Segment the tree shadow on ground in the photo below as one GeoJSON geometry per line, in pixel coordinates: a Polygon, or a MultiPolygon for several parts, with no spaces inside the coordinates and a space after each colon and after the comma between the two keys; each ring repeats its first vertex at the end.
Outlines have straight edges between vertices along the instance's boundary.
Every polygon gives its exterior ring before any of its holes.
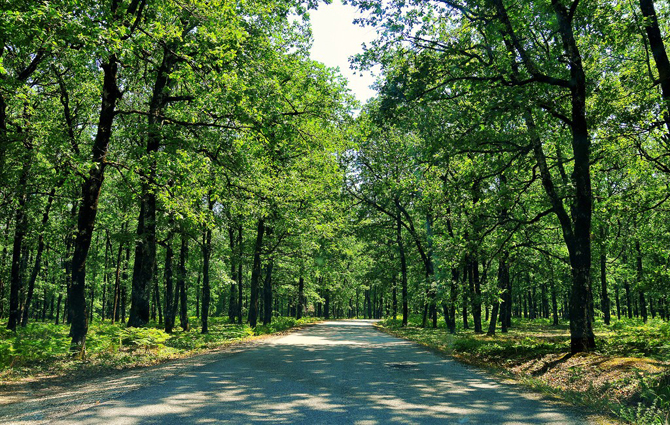
{"type": "Polygon", "coordinates": [[[100,423],[147,424],[226,423],[297,423],[314,424],[333,423],[388,424],[396,423],[485,424],[501,423],[556,424],[585,423],[583,419],[557,406],[520,392],[514,387],[496,382],[477,370],[437,356],[416,345],[379,332],[356,321],[342,321],[312,327],[265,345],[190,370],[157,386],[146,387],[62,420],[61,423],[96,424],[100,423]]]}

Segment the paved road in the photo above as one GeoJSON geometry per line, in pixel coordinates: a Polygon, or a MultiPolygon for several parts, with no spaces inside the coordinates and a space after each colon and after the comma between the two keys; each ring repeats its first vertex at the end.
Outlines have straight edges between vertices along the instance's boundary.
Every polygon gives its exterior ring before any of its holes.
{"type": "Polygon", "coordinates": [[[428,352],[416,345],[376,331],[368,320],[323,323],[187,371],[158,385],[145,387],[62,419],[59,423],[96,424],[280,423],[332,424],[391,424],[396,423],[487,424],[584,424],[585,420],[564,408],[524,393],[514,386],[499,383],[476,370],[428,352]]]}

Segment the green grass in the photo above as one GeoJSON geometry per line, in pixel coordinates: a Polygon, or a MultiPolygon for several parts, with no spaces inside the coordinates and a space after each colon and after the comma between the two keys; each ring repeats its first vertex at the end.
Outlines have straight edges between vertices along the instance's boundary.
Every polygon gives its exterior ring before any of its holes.
{"type": "Polygon", "coordinates": [[[274,317],[272,324],[266,326],[262,325],[252,328],[246,324],[232,324],[225,318],[209,318],[209,332],[205,334],[200,333],[199,319],[190,317],[191,331],[185,332],[178,327],[172,334],[167,334],[157,323],[150,323],[144,328],[127,328],[123,325],[106,322],[95,322],[89,326],[86,343],[87,349],[85,361],[71,359],[69,351],[69,326],[46,323],[31,323],[26,328],[18,327],[16,333],[0,327],[0,380],[9,380],[33,376],[45,373],[54,374],[61,374],[71,370],[84,368],[95,369],[116,369],[151,364],[170,359],[182,357],[235,342],[261,335],[276,333],[298,326],[318,321],[316,318],[304,318],[299,320],[289,317],[274,317]]]}
{"type": "Polygon", "coordinates": [[[453,356],[468,363],[486,367],[495,372],[510,376],[535,389],[588,409],[613,416],[624,422],[639,424],[667,424],[670,416],[670,324],[657,319],[644,324],[639,319],[615,321],[609,326],[596,322],[597,348],[596,353],[571,357],[566,356],[569,352],[569,327],[567,322],[561,321],[558,326],[552,326],[550,321],[545,319],[530,320],[514,319],[509,332],[489,337],[484,334],[477,335],[471,330],[464,330],[461,322],[455,335],[448,334],[442,322],[437,328],[420,328],[420,316],[411,316],[408,327],[402,327],[400,320],[387,319],[378,324],[383,330],[453,356]]]}

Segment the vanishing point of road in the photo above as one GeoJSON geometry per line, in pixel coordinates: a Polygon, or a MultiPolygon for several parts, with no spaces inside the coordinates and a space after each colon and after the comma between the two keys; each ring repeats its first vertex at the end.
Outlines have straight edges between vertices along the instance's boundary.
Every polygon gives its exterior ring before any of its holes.
{"type": "Polygon", "coordinates": [[[262,423],[350,424],[582,424],[587,421],[572,410],[523,391],[518,386],[499,382],[481,371],[432,353],[417,345],[374,330],[371,320],[327,321],[282,337],[270,339],[251,348],[219,357],[216,361],[202,364],[152,385],[148,385],[59,419],[53,423],[100,424],[163,424],[222,423],[239,424],[262,423]]]}

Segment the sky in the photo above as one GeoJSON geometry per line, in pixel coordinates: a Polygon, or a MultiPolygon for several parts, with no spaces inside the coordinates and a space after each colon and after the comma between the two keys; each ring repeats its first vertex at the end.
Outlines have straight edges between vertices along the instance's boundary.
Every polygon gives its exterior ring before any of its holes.
{"type": "Polygon", "coordinates": [[[363,103],[374,95],[374,91],[368,87],[373,84],[374,78],[371,73],[366,71],[362,73],[350,69],[349,57],[363,51],[361,44],[371,42],[376,36],[375,29],[368,27],[363,28],[351,22],[359,15],[357,9],[351,6],[345,6],[338,0],[334,0],[330,5],[322,3],[317,10],[310,13],[314,42],[311,52],[311,59],[321,62],[330,67],[339,67],[341,74],[349,80],[349,86],[356,98],[363,103]]]}

